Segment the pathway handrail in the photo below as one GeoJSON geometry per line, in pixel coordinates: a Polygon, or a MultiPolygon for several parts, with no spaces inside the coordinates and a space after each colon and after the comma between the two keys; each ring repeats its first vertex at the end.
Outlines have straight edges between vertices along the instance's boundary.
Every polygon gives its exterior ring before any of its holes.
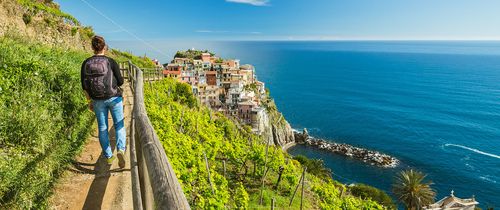
{"type": "MultiPolygon", "coordinates": [[[[144,101],[144,83],[143,70],[133,64],[129,61],[125,66],[134,94],[133,124],[135,148],[131,149],[135,154],[137,151],[136,157],[132,157],[132,164],[136,158],[136,164],[132,166],[132,175],[133,183],[140,183],[140,189],[133,189],[134,193],[134,197],[140,197],[142,201],[134,202],[134,209],[190,209],[189,205],[173,169],[169,162],[164,149],[148,117],[144,101]],[[139,181],[134,181],[134,174],[138,174],[139,181]],[[142,205],[137,203],[142,202],[142,205]]],[[[146,72],[148,81],[154,80],[158,80],[162,78],[161,69],[157,69],[157,73],[146,72]]]]}

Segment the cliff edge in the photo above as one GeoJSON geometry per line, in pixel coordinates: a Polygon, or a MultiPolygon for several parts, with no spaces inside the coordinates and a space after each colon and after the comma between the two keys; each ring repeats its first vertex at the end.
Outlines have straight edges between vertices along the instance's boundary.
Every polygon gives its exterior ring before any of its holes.
{"type": "Polygon", "coordinates": [[[264,120],[265,130],[262,135],[263,139],[268,142],[272,142],[274,145],[279,146],[284,149],[287,144],[295,143],[295,138],[293,130],[288,122],[287,122],[282,113],[280,113],[277,107],[272,99],[269,96],[267,100],[263,101],[263,104],[266,109],[267,116],[267,120],[264,120]]]}

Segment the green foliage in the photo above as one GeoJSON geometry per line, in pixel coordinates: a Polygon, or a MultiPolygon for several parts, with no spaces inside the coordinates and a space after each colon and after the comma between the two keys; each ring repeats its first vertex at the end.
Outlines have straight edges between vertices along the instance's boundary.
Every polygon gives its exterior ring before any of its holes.
{"type": "Polygon", "coordinates": [[[321,180],[312,176],[308,179],[312,179],[312,191],[316,193],[318,197],[319,201],[319,205],[321,209],[360,209],[364,210],[381,209],[385,209],[378,204],[374,201],[368,200],[362,200],[358,198],[351,196],[346,195],[345,190],[346,192],[345,186],[335,183],[331,180],[321,180]]]}
{"type": "Polygon", "coordinates": [[[175,58],[182,58],[197,59],[201,59],[201,54],[204,53],[210,53],[212,57],[213,56],[216,54],[210,52],[207,50],[201,51],[203,50],[196,50],[188,49],[190,50],[182,51],[177,51],[177,52],[174,57],[175,58]]]}
{"type": "Polygon", "coordinates": [[[306,166],[308,172],[313,174],[317,176],[318,177],[325,179],[330,179],[332,178],[331,173],[332,175],[332,171],[328,168],[324,166],[324,162],[322,160],[318,159],[310,159],[305,156],[301,155],[298,155],[294,157],[294,159],[301,163],[302,166],[306,166]]]}
{"type": "Polygon", "coordinates": [[[30,14],[26,13],[24,13],[22,18],[24,23],[26,24],[30,24],[32,20],[32,16],[30,14]]]}
{"type": "Polygon", "coordinates": [[[39,12],[40,11],[62,18],[68,23],[75,26],[79,26],[80,24],[78,20],[72,16],[66,13],[62,12],[57,4],[51,1],[44,1],[42,2],[34,0],[17,0],[17,2],[24,6],[35,13],[39,12]]]}
{"type": "Polygon", "coordinates": [[[364,199],[370,199],[376,201],[381,204],[391,209],[397,209],[396,205],[392,199],[388,194],[381,190],[371,186],[363,184],[357,184],[349,188],[352,195],[363,198],[364,199]]]}
{"type": "MultiPolygon", "coordinates": [[[[271,145],[267,148],[268,157],[266,158],[266,144],[261,138],[240,127],[220,113],[214,112],[192,100],[191,88],[172,79],[168,78],[161,81],[153,83],[152,88],[145,87],[145,99],[148,115],[181,184],[188,201],[193,209],[231,209],[247,207],[253,209],[270,207],[271,198],[275,198],[277,208],[299,209],[300,203],[300,197],[296,196],[291,207],[287,207],[294,190],[298,183],[302,168],[300,163],[292,159],[278,147],[271,145]],[[263,176],[267,166],[269,169],[264,181],[262,205],[260,204],[260,193],[263,176]],[[213,190],[208,180],[208,174],[203,155],[207,156],[213,190]],[[276,183],[280,166],[284,168],[281,181],[278,187],[274,187],[276,183]],[[224,172],[223,161],[225,161],[226,171],[224,172]]],[[[305,188],[304,209],[320,208],[325,209],[383,209],[376,202],[347,195],[330,199],[330,195],[340,195],[339,188],[344,189],[343,185],[308,174],[305,188]]]]}
{"type": "Polygon", "coordinates": [[[92,27],[88,26],[84,27],[78,27],[78,29],[80,33],[84,38],[86,40],[90,40],[95,34],[92,27]]]}
{"type": "Polygon", "coordinates": [[[37,27],[41,30],[47,30],[47,25],[50,30],[58,30],[60,31],[66,28],[71,28],[70,31],[71,35],[75,36],[78,31],[83,41],[90,40],[95,34],[93,28],[89,26],[82,26],[77,19],[70,15],[61,11],[59,5],[50,0],[14,0],[16,1],[25,8],[22,18],[25,24],[30,24],[35,27],[37,27]],[[38,22],[33,23],[33,17],[43,13],[42,17],[43,21],[46,25],[42,24],[38,22]],[[69,27],[61,26],[68,23],[69,27]]]}
{"type": "Polygon", "coordinates": [[[78,27],[72,27],[71,30],[71,35],[74,36],[75,36],[78,31],[78,27]]]}
{"type": "Polygon", "coordinates": [[[254,93],[258,94],[258,90],[257,85],[256,83],[252,83],[244,86],[244,90],[256,92],[254,93]]]}
{"type": "Polygon", "coordinates": [[[235,194],[235,203],[236,209],[246,209],[248,208],[249,200],[249,196],[242,183],[241,182],[237,184],[237,186],[235,194]]]}
{"type": "Polygon", "coordinates": [[[174,96],[174,101],[184,104],[190,108],[192,108],[196,106],[197,100],[195,96],[193,95],[191,86],[189,84],[183,83],[176,83],[175,87],[174,96]]]}
{"type": "MultiPolygon", "coordinates": [[[[236,129],[230,121],[224,118],[219,118],[215,120],[210,120],[209,109],[202,108],[198,111],[192,109],[192,102],[186,98],[193,98],[190,86],[180,85],[171,79],[167,79],[154,85],[154,89],[146,88],[146,104],[148,108],[148,114],[166,150],[168,157],[175,169],[179,179],[183,184],[183,189],[193,207],[202,209],[211,208],[220,209],[229,203],[231,189],[236,187],[234,182],[230,187],[227,180],[222,173],[221,161],[216,161],[217,156],[228,158],[228,164],[233,163],[241,164],[245,155],[244,149],[249,147],[233,148],[228,140],[232,140],[236,143],[246,145],[246,139],[233,132],[228,132],[236,129]],[[203,152],[207,155],[210,165],[210,172],[215,194],[208,183],[208,175],[203,157],[203,152]]],[[[237,176],[236,167],[230,167],[228,176],[237,176]]],[[[234,200],[230,205],[235,206],[234,200]]]]}
{"type": "Polygon", "coordinates": [[[224,59],[220,58],[219,58],[215,60],[215,63],[224,63],[224,59]]]}
{"type": "Polygon", "coordinates": [[[419,209],[424,206],[434,203],[435,191],[429,186],[433,183],[430,181],[424,182],[426,175],[418,171],[411,170],[402,171],[396,175],[394,184],[393,185],[393,192],[397,197],[399,201],[405,205],[407,209],[419,209]]]}
{"type": "Polygon", "coordinates": [[[113,58],[118,62],[125,62],[130,61],[134,64],[141,68],[154,68],[155,66],[151,59],[146,56],[142,57],[139,57],[127,52],[123,52],[116,49],[111,49],[108,55],[113,58]]]}
{"type": "Polygon", "coordinates": [[[93,116],[87,109],[86,101],[81,89],[79,73],[81,63],[89,54],[41,45],[16,38],[1,37],[0,42],[0,205],[9,209],[18,209],[43,208],[53,182],[59,175],[63,168],[79,150],[90,130],[93,116]]]}

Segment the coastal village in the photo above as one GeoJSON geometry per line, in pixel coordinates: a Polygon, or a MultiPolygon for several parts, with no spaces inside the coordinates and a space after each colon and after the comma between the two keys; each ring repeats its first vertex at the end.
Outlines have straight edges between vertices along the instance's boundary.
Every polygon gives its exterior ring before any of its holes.
{"type": "MultiPolygon", "coordinates": [[[[255,71],[255,67],[248,64],[242,65],[238,59],[223,59],[207,51],[191,50],[177,52],[172,61],[163,65],[163,75],[181,82],[189,84],[192,88],[193,94],[198,98],[200,102],[220,112],[244,125],[251,126],[253,132],[260,135],[265,131],[268,118],[268,114],[263,104],[267,97],[264,82],[258,81],[255,71]]],[[[298,143],[316,147],[376,165],[381,167],[392,168],[397,166],[400,161],[395,158],[379,152],[356,147],[346,144],[329,143],[323,140],[310,137],[306,129],[301,133],[296,131],[293,133],[294,139],[291,144],[298,143]]]]}
{"type": "MultiPolygon", "coordinates": [[[[197,97],[199,101],[215,110],[220,112],[244,125],[251,126],[254,133],[261,134],[264,132],[268,115],[263,103],[267,98],[265,84],[257,79],[254,66],[248,64],[242,65],[238,59],[230,59],[226,60],[216,56],[208,51],[200,51],[192,49],[185,51],[179,51],[171,62],[163,65],[159,64],[157,60],[152,61],[163,68],[162,72],[164,77],[172,78],[180,82],[189,84],[192,88],[193,94],[197,97]]],[[[307,129],[304,128],[303,132],[293,131],[294,143],[302,144],[342,155],[384,168],[392,168],[397,167],[400,161],[396,158],[380,152],[357,147],[351,145],[331,142],[309,136],[307,129]]],[[[430,205],[422,207],[423,209],[434,210],[474,210],[479,203],[473,198],[463,199],[455,197],[453,190],[450,195],[430,205]]]]}
{"type": "Polygon", "coordinates": [[[240,60],[234,59],[225,60],[207,51],[188,50],[183,52],[178,52],[174,58],[170,63],[164,65],[163,75],[187,84],[191,85],[194,95],[198,98],[200,102],[230,117],[237,119],[242,124],[251,126],[254,133],[259,134],[264,130],[261,121],[267,118],[265,109],[262,105],[262,100],[266,98],[265,84],[257,79],[255,72],[255,67],[249,64],[241,65],[240,60]]]}

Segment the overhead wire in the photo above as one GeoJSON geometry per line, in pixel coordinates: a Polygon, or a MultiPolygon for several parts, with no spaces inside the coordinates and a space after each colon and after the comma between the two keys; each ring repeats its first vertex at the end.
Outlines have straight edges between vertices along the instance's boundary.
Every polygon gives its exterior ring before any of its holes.
{"type": "Polygon", "coordinates": [[[125,32],[137,40],[141,42],[157,52],[164,56],[168,57],[168,55],[164,53],[160,50],[154,46],[143,39],[139,37],[125,28],[109,17],[102,12],[94,6],[87,1],[85,0],[79,0],[81,1],[86,4],[86,5],[92,9],[101,16],[109,21],[114,25],[116,26],[121,30],[125,32]]]}

